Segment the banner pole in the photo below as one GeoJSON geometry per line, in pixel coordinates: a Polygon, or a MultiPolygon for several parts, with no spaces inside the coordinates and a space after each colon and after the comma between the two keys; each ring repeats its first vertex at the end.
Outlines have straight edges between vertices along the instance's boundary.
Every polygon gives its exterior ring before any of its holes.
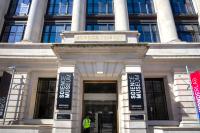
{"type": "MultiPolygon", "coordinates": [[[[199,124],[200,124],[200,117],[198,111],[198,109],[195,102],[194,94],[191,83],[190,72],[187,65],[186,66],[186,72],[188,76],[189,83],[190,87],[189,86],[190,89],[192,94],[192,98],[193,104],[195,108],[196,114],[199,124]]],[[[188,88],[187,89],[188,91],[188,88]]]]}

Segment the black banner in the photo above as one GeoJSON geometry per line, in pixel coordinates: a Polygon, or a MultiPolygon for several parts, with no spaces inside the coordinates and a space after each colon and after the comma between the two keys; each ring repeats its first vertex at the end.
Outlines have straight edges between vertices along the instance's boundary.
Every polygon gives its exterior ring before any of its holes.
{"type": "Polygon", "coordinates": [[[8,93],[9,89],[12,76],[12,75],[6,72],[3,72],[3,77],[1,78],[0,87],[0,118],[3,118],[6,104],[8,93]]]}
{"type": "Polygon", "coordinates": [[[60,73],[59,78],[58,92],[57,101],[57,109],[62,110],[71,110],[72,95],[73,81],[73,73],[60,73]]]}
{"type": "Polygon", "coordinates": [[[142,80],[141,73],[128,73],[127,76],[128,82],[128,86],[129,102],[129,109],[132,110],[144,110],[143,95],[143,89],[142,80]]]}

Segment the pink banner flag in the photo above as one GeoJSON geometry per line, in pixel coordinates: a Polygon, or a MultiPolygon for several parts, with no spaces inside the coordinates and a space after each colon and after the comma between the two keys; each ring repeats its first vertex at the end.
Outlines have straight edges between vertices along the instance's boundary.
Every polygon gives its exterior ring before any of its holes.
{"type": "Polygon", "coordinates": [[[191,82],[193,92],[194,100],[195,98],[196,107],[198,112],[199,120],[200,118],[200,72],[198,71],[196,71],[190,74],[191,82]]]}

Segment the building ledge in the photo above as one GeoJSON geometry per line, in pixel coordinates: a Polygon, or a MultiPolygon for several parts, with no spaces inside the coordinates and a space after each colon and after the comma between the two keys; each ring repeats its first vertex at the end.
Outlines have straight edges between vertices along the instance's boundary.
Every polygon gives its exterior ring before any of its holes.
{"type": "Polygon", "coordinates": [[[160,126],[155,126],[153,127],[155,131],[155,129],[160,129],[164,131],[200,131],[200,127],[181,127],[167,126],[162,126],[164,127],[160,126]]]}
{"type": "MultiPolygon", "coordinates": [[[[143,58],[146,54],[147,51],[149,47],[147,44],[132,44],[123,43],[119,44],[56,44],[52,46],[52,48],[57,57],[61,59],[69,58],[70,53],[71,54],[82,55],[90,55],[99,57],[97,56],[100,55],[107,55],[105,56],[116,54],[121,54],[121,57],[123,57],[123,54],[128,54],[132,55],[132,58],[143,58]]],[[[81,55],[80,57],[82,57],[81,55]]]]}
{"type": "Polygon", "coordinates": [[[146,58],[144,59],[192,59],[199,59],[200,57],[200,43],[190,43],[180,42],[174,43],[174,42],[169,44],[161,43],[150,43],[148,44],[149,48],[146,54],[146,58]]]}
{"type": "Polygon", "coordinates": [[[35,125],[6,125],[0,126],[0,129],[28,129],[41,128],[52,128],[52,125],[48,125],[50,124],[46,125],[42,124],[44,125],[37,125],[33,124],[35,125]]]}
{"type": "Polygon", "coordinates": [[[175,127],[179,126],[179,124],[180,122],[172,120],[148,120],[147,122],[148,126],[174,126],[172,127],[177,126],[175,127]]]}
{"type": "Polygon", "coordinates": [[[200,57],[200,43],[191,43],[179,42],[175,43],[175,42],[168,44],[170,43],[125,43],[127,42],[109,43],[106,42],[102,43],[47,43],[36,43],[24,42],[20,42],[18,43],[0,43],[0,58],[3,59],[29,59],[33,58],[38,59],[57,59],[57,57],[65,56],[69,56],[71,54],[93,54],[97,53],[100,54],[116,54],[125,53],[133,55],[133,59],[139,58],[150,59],[189,59],[193,58],[194,59],[199,59],[200,57]]]}

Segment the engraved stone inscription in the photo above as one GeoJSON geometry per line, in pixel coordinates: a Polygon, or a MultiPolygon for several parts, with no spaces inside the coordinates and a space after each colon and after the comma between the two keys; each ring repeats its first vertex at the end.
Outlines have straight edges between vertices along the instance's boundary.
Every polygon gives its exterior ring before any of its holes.
{"type": "Polygon", "coordinates": [[[116,35],[112,34],[114,35],[102,34],[98,35],[100,34],[96,35],[75,35],[75,42],[113,42],[117,41],[124,42],[126,41],[126,36],[121,34],[116,35]]]}

